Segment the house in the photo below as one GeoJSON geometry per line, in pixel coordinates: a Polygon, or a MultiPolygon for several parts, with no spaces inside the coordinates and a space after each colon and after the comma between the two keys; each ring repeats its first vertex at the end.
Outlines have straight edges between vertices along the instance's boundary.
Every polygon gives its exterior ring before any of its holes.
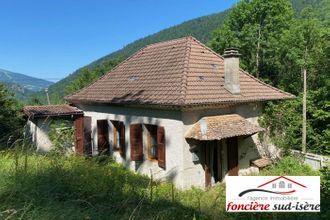
{"type": "Polygon", "coordinates": [[[208,187],[223,179],[228,175],[238,175],[246,173],[251,169],[249,161],[262,157],[263,146],[258,138],[257,133],[263,130],[258,124],[258,118],[262,112],[263,104],[270,100],[283,100],[293,98],[292,95],[266,84],[239,68],[239,52],[233,48],[227,49],[222,57],[193,37],[185,37],[179,39],[148,45],[137,52],[92,84],[65,98],[70,104],[82,110],[84,114],[75,120],[77,142],[76,143],[77,152],[82,154],[92,148],[92,155],[103,154],[111,154],[118,162],[139,173],[151,175],[156,179],[173,181],[178,188],[188,188],[192,186],[203,187],[208,187]]]}
{"type": "Polygon", "coordinates": [[[287,177],[283,176],[279,176],[258,186],[258,188],[262,188],[270,190],[276,189],[285,190],[290,190],[293,188],[293,184],[295,186],[306,188],[307,188],[306,186],[302,184],[287,177]]]}
{"type": "Polygon", "coordinates": [[[73,123],[77,117],[83,116],[83,112],[75,107],[67,105],[49,105],[45,106],[24,106],[23,112],[27,120],[25,136],[35,144],[38,152],[48,152],[52,148],[53,144],[49,137],[50,127],[51,123],[62,119],[66,121],[68,125],[68,127],[72,127],[73,123]]]}

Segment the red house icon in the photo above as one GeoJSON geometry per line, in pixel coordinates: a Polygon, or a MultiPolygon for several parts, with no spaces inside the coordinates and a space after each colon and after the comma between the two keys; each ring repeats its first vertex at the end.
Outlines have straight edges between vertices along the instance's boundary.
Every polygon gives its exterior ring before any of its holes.
{"type": "Polygon", "coordinates": [[[306,186],[293,180],[288,178],[284,176],[280,176],[276,178],[269,181],[258,186],[258,188],[264,187],[265,186],[271,183],[272,183],[272,188],[292,188],[292,184],[294,184],[302,187],[307,188],[306,186]],[[287,182],[287,185],[285,185],[285,182],[287,182]],[[282,179],[281,181],[276,181],[279,180],[282,179]],[[287,181],[284,181],[285,180],[287,181]]]}

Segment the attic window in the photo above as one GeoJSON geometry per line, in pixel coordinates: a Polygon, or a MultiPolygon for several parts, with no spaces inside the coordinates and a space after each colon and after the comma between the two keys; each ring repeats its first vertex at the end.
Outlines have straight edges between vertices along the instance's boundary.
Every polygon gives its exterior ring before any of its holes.
{"type": "Polygon", "coordinates": [[[218,65],[216,64],[211,64],[212,68],[215,70],[219,69],[218,68],[218,65]]]}
{"type": "Polygon", "coordinates": [[[204,76],[200,76],[198,77],[200,80],[204,80],[204,76]]]}
{"type": "Polygon", "coordinates": [[[128,77],[129,82],[130,81],[134,81],[139,79],[139,77],[135,75],[132,75],[128,77]]]}

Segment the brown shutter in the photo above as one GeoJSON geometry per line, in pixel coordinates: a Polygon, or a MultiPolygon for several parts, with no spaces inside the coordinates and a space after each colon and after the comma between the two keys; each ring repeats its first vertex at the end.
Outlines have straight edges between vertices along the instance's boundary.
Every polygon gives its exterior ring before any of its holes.
{"type": "Polygon", "coordinates": [[[130,141],[131,149],[130,147],[131,153],[131,160],[134,161],[139,161],[143,160],[143,151],[142,126],[141,124],[131,124],[130,127],[130,141]]]}
{"type": "Polygon", "coordinates": [[[157,136],[158,154],[158,164],[160,168],[166,169],[166,152],[165,141],[166,143],[165,136],[165,131],[164,127],[158,127],[157,130],[157,136]]]}
{"type": "Polygon", "coordinates": [[[83,137],[84,137],[83,131],[84,123],[84,118],[83,116],[79,116],[74,120],[75,134],[75,150],[77,154],[82,155],[83,155],[84,151],[84,145],[83,141],[84,141],[83,137]]]}
{"type": "Polygon", "coordinates": [[[92,155],[92,144],[91,131],[92,133],[91,126],[91,117],[87,116],[85,116],[84,119],[84,125],[84,153],[88,155],[92,155]]]}
{"type": "Polygon", "coordinates": [[[124,153],[126,152],[125,145],[125,126],[123,122],[120,122],[119,125],[120,133],[119,131],[120,136],[119,145],[120,145],[119,150],[120,154],[124,159],[126,154],[124,153]]]}
{"type": "Polygon", "coordinates": [[[228,138],[227,141],[227,149],[228,167],[228,175],[231,176],[238,176],[238,142],[237,137],[232,137],[234,138],[228,138]]]}

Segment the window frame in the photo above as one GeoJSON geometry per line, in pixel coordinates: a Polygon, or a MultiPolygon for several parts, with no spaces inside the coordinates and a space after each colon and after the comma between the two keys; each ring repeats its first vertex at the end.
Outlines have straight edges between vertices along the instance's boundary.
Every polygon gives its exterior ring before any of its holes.
{"type": "Polygon", "coordinates": [[[159,126],[151,124],[144,124],[147,132],[146,142],[147,152],[146,158],[150,161],[158,161],[158,149],[157,134],[157,130],[159,126]],[[152,155],[152,147],[155,146],[156,146],[156,152],[154,158],[152,155]],[[153,142],[155,143],[153,146],[153,142]],[[151,140],[153,139],[154,141],[151,140]]]}

